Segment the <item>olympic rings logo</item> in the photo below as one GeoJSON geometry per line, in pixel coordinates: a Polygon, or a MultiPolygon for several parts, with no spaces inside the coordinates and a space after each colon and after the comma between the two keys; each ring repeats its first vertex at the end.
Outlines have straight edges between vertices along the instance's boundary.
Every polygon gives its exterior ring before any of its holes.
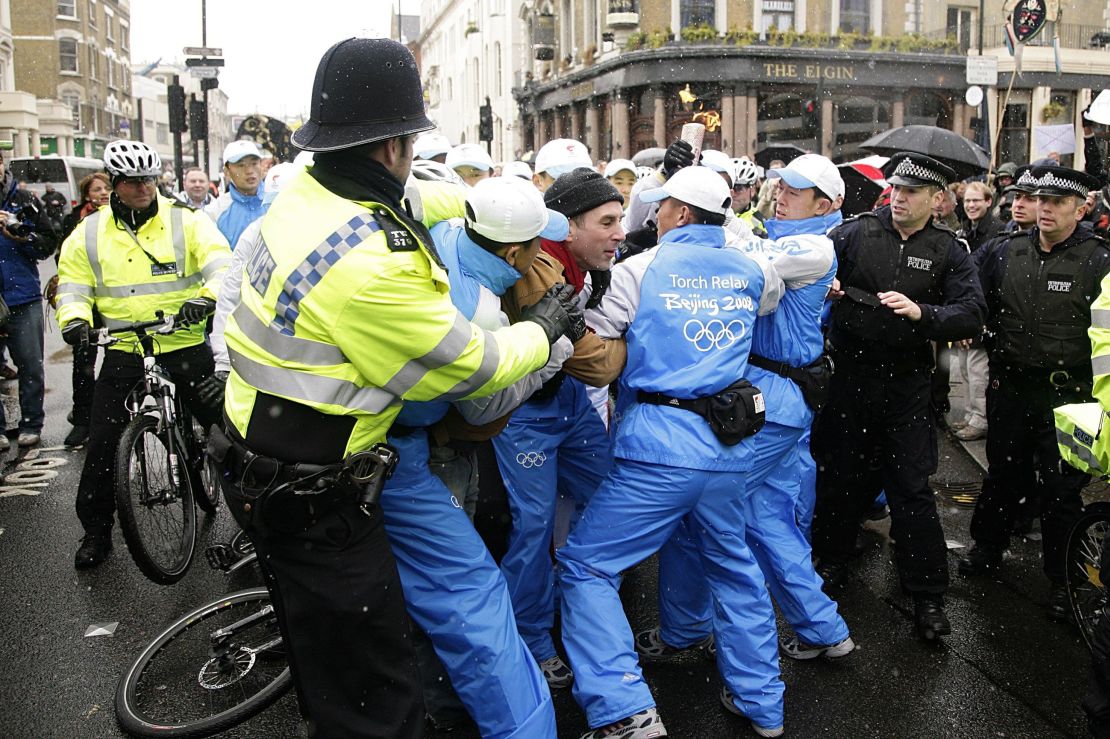
{"type": "Polygon", "coordinates": [[[739,320],[733,320],[727,323],[719,319],[713,319],[704,323],[697,319],[691,319],[684,324],[683,333],[684,337],[700,352],[707,352],[714,349],[719,350],[727,348],[733,345],[745,335],[746,331],[744,323],[739,320]]]}
{"type": "Polygon", "coordinates": [[[542,467],[546,460],[546,455],[542,452],[521,452],[516,457],[516,462],[526,469],[542,467]]]}

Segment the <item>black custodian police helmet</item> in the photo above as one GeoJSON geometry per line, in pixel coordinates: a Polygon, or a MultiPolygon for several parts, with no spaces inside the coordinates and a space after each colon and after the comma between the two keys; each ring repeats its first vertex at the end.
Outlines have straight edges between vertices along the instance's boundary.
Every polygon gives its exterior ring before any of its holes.
{"type": "Polygon", "coordinates": [[[314,80],[309,120],[292,135],[293,144],[302,149],[319,152],[333,151],[432,129],[436,126],[426,115],[420,78],[414,57],[404,45],[390,39],[351,38],[333,45],[320,60],[314,80]]]}

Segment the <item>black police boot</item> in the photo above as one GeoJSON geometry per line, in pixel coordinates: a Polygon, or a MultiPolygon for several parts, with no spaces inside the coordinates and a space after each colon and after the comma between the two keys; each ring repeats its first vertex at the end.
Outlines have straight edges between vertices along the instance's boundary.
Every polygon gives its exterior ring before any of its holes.
{"type": "Polygon", "coordinates": [[[1050,591],[1047,609],[1047,615],[1050,620],[1059,623],[1067,623],[1071,621],[1072,617],[1072,613],[1067,591],[1064,585],[1053,584],[1050,591]]]}
{"type": "Polygon", "coordinates": [[[950,634],[951,630],[950,624],[943,610],[943,597],[935,594],[914,594],[914,614],[915,628],[920,638],[931,641],[941,636],[950,634]]]}
{"type": "Polygon", "coordinates": [[[71,430],[64,439],[64,445],[68,447],[76,447],[84,444],[88,441],[90,427],[86,424],[76,424],[71,430]]]}
{"type": "Polygon", "coordinates": [[[824,582],[822,589],[826,591],[841,584],[847,575],[847,564],[828,560],[823,558],[818,561],[815,567],[816,572],[824,582]]]}
{"type": "Polygon", "coordinates": [[[1002,552],[980,545],[975,545],[965,557],[960,558],[958,565],[958,572],[961,576],[970,577],[979,576],[997,573],[1002,561],[1002,552]]]}
{"type": "Polygon", "coordinates": [[[75,554],[74,565],[76,569],[87,569],[95,567],[107,559],[108,555],[112,548],[111,532],[103,534],[86,533],[79,548],[75,554]]]}

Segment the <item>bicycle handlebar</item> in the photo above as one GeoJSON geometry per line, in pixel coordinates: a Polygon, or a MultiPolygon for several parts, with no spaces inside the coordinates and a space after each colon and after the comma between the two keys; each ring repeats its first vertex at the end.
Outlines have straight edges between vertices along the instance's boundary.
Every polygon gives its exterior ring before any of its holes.
{"type": "Polygon", "coordinates": [[[160,309],[156,314],[156,320],[136,322],[129,325],[112,329],[106,328],[100,328],[95,331],[96,337],[95,343],[99,345],[109,345],[121,341],[116,336],[120,334],[131,333],[137,334],[140,338],[148,334],[148,329],[157,329],[151,333],[162,334],[168,334],[188,326],[189,322],[183,320],[175,314],[166,315],[160,309]]]}

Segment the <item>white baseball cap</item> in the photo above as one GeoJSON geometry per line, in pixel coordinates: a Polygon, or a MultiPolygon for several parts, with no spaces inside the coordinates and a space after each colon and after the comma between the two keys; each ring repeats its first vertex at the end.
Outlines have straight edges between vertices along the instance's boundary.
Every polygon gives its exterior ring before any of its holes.
{"type": "Polygon", "coordinates": [[[630,171],[635,177],[637,168],[633,161],[628,159],[615,159],[608,162],[603,175],[607,178],[613,177],[620,172],[625,170],[630,171]]]}
{"type": "Polygon", "coordinates": [[[593,168],[593,162],[585,145],[578,141],[570,139],[555,139],[545,144],[538,152],[535,159],[535,173],[545,173],[556,179],[560,176],[580,167],[593,168]]]}
{"type": "Polygon", "coordinates": [[[719,173],[733,174],[733,165],[732,161],[727,154],[718,150],[702,150],[700,164],[713,170],[719,173]]]}
{"type": "Polygon", "coordinates": [[[810,153],[800,156],[792,160],[786,167],[769,169],[767,173],[768,179],[780,178],[790,186],[799,189],[816,188],[826,196],[833,200],[844,196],[845,192],[844,182],[836,165],[825,156],[810,153]]]}
{"type": "Polygon", "coordinates": [[[452,147],[447,137],[442,134],[436,133],[425,133],[418,136],[414,142],[413,148],[414,156],[421,159],[430,159],[436,156],[448,153],[452,147]]]}
{"type": "Polygon", "coordinates": [[[445,164],[452,170],[462,166],[470,166],[480,170],[488,171],[493,169],[494,164],[490,156],[480,144],[461,144],[448,151],[445,164]]]}
{"type": "Polygon", "coordinates": [[[553,241],[564,241],[569,234],[569,222],[565,216],[546,207],[541,192],[530,182],[515,176],[482,179],[466,194],[466,224],[477,233],[495,242],[505,244],[525,243],[538,236],[553,241]]]}
{"type": "Polygon", "coordinates": [[[289,183],[303,172],[304,168],[294,163],[280,163],[271,167],[267,173],[264,182],[263,204],[270,204],[276,197],[289,183]]]}
{"type": "Polygon", "coordinates": [[[522,161],[511,161],[503,164],[501,172],[501,177],[507,177],[511,176],[525,179],[531,182],[533,173],[528,164],[522,161]]]}
{"type": "Polygon", "coordinates": [[[695,206],[709,212],[723,215],[727,213],[731,206],[731,190],[720,175],[710,168],[701,165],[682,168],[661,186],[641,193],[639,198],[646,202],[656,202],[669,198],[673,198],[687,204],[695,206]]]}
{"type": "Polygon", "coordinates": [[[225,164],[232,164],[237,163],[246,157],[253,156],[261,160],[263,156],[262,152],[253,140],[241,139],[229,143],[225,148],[223,154],[223,160],[225,164]]]}

